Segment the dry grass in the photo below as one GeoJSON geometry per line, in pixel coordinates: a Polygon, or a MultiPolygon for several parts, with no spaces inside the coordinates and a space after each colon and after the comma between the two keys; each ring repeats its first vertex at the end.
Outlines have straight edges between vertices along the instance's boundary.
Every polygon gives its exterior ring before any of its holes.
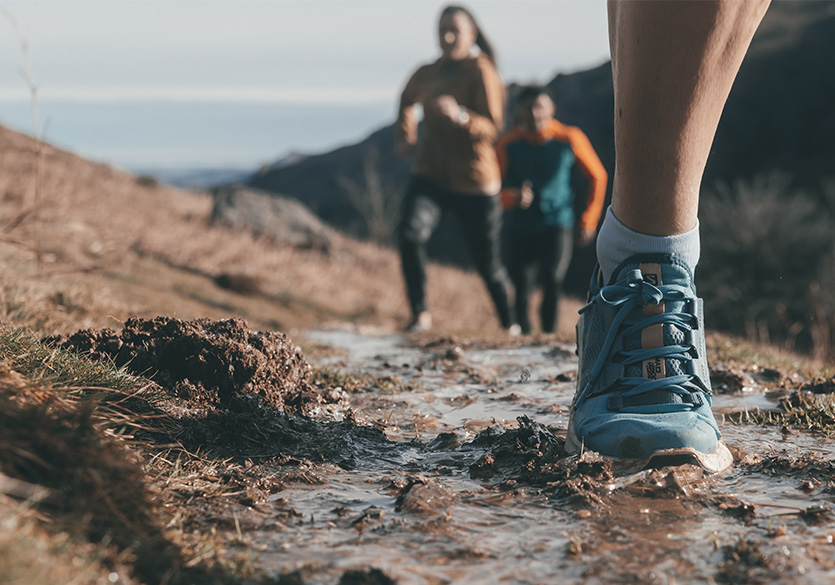
{"type": "MultiPolygon", "coordinates": [[[[22,135],[0,128],[0,583],[105,583],[115,573],[120,583],[201,583],[260,582],[235,511],[253,505],[277,490],[276,480],[250,461],[210,458],[175,443],[153,445],[136,440],[136,430],[171,438],[165,430],[170,418],[158,411],[153,390],[145,382],[109,365],[45,347],[21,327],[41,335],[118,325],[132,315],[143,317],[166,315],[185,319],[243,317],[256,329],[302,329],[337,320],[392,328],[404,325],[408,315],[396,252],[337,236],[330,254],[273,244],[209,224],[210,196],[167,188],[107,166],[95,164],[43,144],[38,198],[34,192],[35,143],[22,135]],[[224,274],[258,283],[248,291],[238,292],[218,287],[214,278],[224,274]]],[[[500,338],[492,307],[479,277],[453,268],[430,266],[428,298],[441,334],[484,344],[500,338]]],[[[569,340],[580,302],[568,300],[561,308],[561,334],[524,341],[569,340]]],[[[362,388],[364,379],[335,379],[341,374],[322,370],[318,375],[322,384],[351,382],[362,388]]],[[[748,354],[732,355],[734,346],[715,342],[713,350],[729,359],[762,359],[748,354]]],[[[503,338],[495,343],[523,343],[503,338]]],[[[374,381],[396,385],[397,379],[374,381]]]]}
{"type": "MultiPolygon", "coordinates": [[[[394,328],[404,325],[409,318],[397,252],[337,235],[331,254],[276,245],[246,234],[208,225],[212,204],[209,196],[151,184],[109,166],[92,163],[48,145],[42,147],[39,218],[33,212],[34,141],[22,135],[0,127],[0,315],[0,319],[44,333],[66,332],[71,328],[112,326],[132,315],[149,317],[163,314],[184,318],[241,316],[255,328],[293,330],[338,320],[394,328]],[[248,296],[218,287],[213,280],[222,273],[257,278],[260,290],[248,296]],[[41,226],[42,269],[36,267],[34,251],[37,223],[41,226]]],[[[429,268],[429,302],[439,326],[450,330],[498,330],[498,323],[483,284],[475,274],[435,264],[429,268]]]]}
{"type": "Polygon", "coordinates": [[[269,475],[259,468],[250,470],[230,459],[209,458],[186,450],[172,439],[177,429],[163,396],[145,381],[105,363],[92,361],[69,351],[48,348],[28,333],[0,328],[0,583],[106,583],[112,577],[122,583],[217,584],[262,582],[238,526],[219,526],[215,515],[248,506],[277,490],[269,475]]]}
{"type": "Polygon", "coordinates": [[[750,341],[714,332],[707,335],[706,342],[709,360],[712,366],[720,365],[745,369],[767,368],[780,371],[787,377],[793,375],[803,380],[812,380],[822,377],[826,378],[835,376],[835,363],[826,363],[776,347],[750,341]]]}

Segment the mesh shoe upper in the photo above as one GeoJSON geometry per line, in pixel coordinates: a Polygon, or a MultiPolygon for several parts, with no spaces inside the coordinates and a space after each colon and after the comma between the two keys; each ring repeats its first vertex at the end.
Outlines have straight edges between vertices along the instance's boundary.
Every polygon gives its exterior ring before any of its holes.
{"type": "Polygon", "coordinates": [[[676,255],[652,254],[631,257],[619,266],[607,287],[592,281],[589,302],[581,311],[578,327],[578,353],[580,360],[577,390],[572,407],[570,431],[576,444],[610,457],[639,459],[651,457],[655,452],[672,449],[690,449],[707,454],[715,453],[720,435],[710,408],[712,395],[705,352],[702,300],[697,297],[690,268],[676,255]]]}

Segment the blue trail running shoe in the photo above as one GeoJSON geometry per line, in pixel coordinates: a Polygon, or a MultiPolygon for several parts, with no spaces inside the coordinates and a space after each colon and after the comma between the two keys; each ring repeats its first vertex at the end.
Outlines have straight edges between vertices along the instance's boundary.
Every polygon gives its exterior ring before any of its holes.
{"type": "Polygon", "coordinates": [[[597,275],[592,280],[588,303],[581,309],[577,329],[579,364],[577,389],[571,408],[566,447],[573,454],[587,449],[616,460],[618,472],[630,473],[649,467],[695,463],[714,474],[732,465],[732,455],[720,439],[720,433],[710,408],[712,395],[705,349],[702,299],[697,298],[691,270],[676,254],[644,254],[630,257],[617,268],[608,286],[603,286],[597,275]]]}

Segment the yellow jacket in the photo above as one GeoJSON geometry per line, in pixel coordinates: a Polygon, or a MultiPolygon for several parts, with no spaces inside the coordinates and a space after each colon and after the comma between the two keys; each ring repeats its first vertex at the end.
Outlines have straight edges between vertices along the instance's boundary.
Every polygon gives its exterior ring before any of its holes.
{"type": "Polygon", "coordinates": [[[505,103],[505,88],[493,63],[483,53],[461,61],[439,60],[421,67],[410,78],[401,96],[398,119],[395,128],[395,140],[417,143],[417,117],[413,106],[426,104],[442,95],[451,95],[467,110],[467,118],[464,122],[451,120],[430,107],[424,107],[424,128],[413,173],[430,179],[443,188],[460,193],[495,195],[501,187],[501,175],[494,145],[502,126],[505,103]]]}

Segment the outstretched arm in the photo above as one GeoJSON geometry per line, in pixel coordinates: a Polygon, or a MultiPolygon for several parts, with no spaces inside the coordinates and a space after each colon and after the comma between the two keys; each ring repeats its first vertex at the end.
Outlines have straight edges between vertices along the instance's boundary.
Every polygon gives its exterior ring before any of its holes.
{"type": "Polygon", "coordinates": [[[603,208],[608,178],[608,174],[587,137],[579,128],[571,128],[569,135],[569,141],[579,166],[588,181],[589,189],[585,208],[581,216],[579,242],[583,246],[588,245],[594,238],[603,208]]]}

